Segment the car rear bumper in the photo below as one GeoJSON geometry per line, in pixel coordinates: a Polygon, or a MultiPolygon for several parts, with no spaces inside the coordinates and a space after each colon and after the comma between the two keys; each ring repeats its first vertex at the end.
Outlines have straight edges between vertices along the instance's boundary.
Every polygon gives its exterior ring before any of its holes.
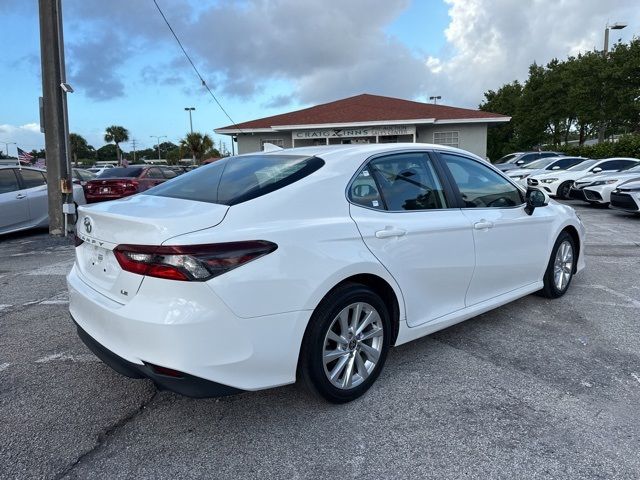
{"type": "Polygon", "coordinates": [[[74,321],[79,338],[100,360],[122,375],[132,378],[149,378],[161,389],[170,391],[194,398],[218,397],[242,393],[242,390],[231,387],[180,372],[171,375],[159,373],[152,365],[147,364],[139,365],[128,361],[106,348],[94,339],[74,321]]]}
{"type": "Polygon", "coordinates": [[[165,378],[155,379],[149,372],[154,373],[152,365],[175,370],[189,376],[191,382],[208,381],[238,390],[257,390],[295,382],[298,356],[302,339],[311,311],[299,311],[248,318],[237,317],[205,282],[181,282],[145,277],[137,293],[125,304],[118,303],[95,290],[79,276],[74,265],[67,278],[70,299],[69,308],[71,316],[94,347],[96,343],[110,354],[103,353],[107,363],[122,373],[151,378],[161,386],[183,393],[165,378]]]}

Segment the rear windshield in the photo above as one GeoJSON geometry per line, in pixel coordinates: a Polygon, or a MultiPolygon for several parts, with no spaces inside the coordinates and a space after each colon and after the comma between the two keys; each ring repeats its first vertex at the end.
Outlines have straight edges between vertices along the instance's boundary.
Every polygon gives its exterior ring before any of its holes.
{"type": "Polygon", "coordinates": [[[97,178],[118,178],[133,177],[137,177],[142,173],[143,167],[126,167],[124,168],[120,167],[115,168],[108,168],[103,171],[97,178]]]}
{"type": "Polygon", "coordinates": [[[228,157],[184,174],[170,181],[148,190],[144,194],[228,205],[232,205],[247,201],[277,190],[297,181],[313,173],[324,165],[324,161],[316,157],[288,155],[247,155],[249,156],[228,157]]]}
{"type": "Polygon", "coordinates": [[[505,163],[517,157],[520,154],[509,154],[507,155],[502,157],[495,162],[495,164],[500,164],[505,163]]]}

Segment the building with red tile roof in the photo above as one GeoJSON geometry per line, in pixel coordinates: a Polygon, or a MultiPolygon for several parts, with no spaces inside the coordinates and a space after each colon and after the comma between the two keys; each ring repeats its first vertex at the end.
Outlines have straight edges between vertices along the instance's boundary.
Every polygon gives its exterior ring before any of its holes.
{"type": "Polygon", "coordinates": [[[362,94],[343,99],[291,112],[245,122],[216,129],[215,133],[229,135],[237,139],[238,153],[248,153],[262,150],[264,143],[270,143],[285,148],[323,144],[356,143],[380,143],[413,142],[442,144],[462,148],[482,157],[486,157],[486,138],[488,125],[508,122],[510,117],[494,113],[368,94],[362,94]]]}

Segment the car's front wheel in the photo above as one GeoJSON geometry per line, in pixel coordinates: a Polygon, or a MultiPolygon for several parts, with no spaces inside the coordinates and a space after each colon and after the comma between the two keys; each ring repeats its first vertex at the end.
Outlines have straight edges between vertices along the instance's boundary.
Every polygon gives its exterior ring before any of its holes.
{"type": "Polygon", "coordinates": [[[390,344],[391,322],[388,310],[384,302],[374,291],[363,285],[350,283],[338,287],[326,297],[316,309],[313,314],[302,344],[300,362],[300,376],[311,390],[333,403],[343,403],[351,401],[363,395],[375,381],[383,367],[390,344]]]}
{"type": "Polygon", "coordinates": [[[570,190],[573,182],[571,181],[567,181],[565,182],[564,182],[558,187],[557,192],[557,197],[561,199],[568,199],[569,197],[570,190]]]}
{"type": "Polygon", "coordinates": [[[544,286],[540,293],[543,296],[549,298],[557,298],[565,294],[572,280],[575,269],[575,263],[577,260],[577,254],[575,242],[572,236],[564,230],[559,236],[555,243],[544,277],[544,286]]]}

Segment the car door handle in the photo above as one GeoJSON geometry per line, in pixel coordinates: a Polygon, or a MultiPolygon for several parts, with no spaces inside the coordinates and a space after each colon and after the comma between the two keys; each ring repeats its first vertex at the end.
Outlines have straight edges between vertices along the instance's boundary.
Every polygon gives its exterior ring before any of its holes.
{"type": "Polygon", "coordinates": [[[17,199],[21,199],[26,198],[26,195],[24,194],[17,194],[15,198],[17,199]]]}
{"type": "Polygon", "coordinates": [[[474,229],[478,230],[482,230],[492,228],[494,225],[494,223],[483,219],[473,224],[474,225],[474,229]]]}
{"type": "Polygon", "coordinates": [[[383,230],[377,231],[375,233],[376,238],[381,238],[379,239],[387,238],[404,236],[407,233],[406,230],[389,227],[387,227],[383,230]]]}

